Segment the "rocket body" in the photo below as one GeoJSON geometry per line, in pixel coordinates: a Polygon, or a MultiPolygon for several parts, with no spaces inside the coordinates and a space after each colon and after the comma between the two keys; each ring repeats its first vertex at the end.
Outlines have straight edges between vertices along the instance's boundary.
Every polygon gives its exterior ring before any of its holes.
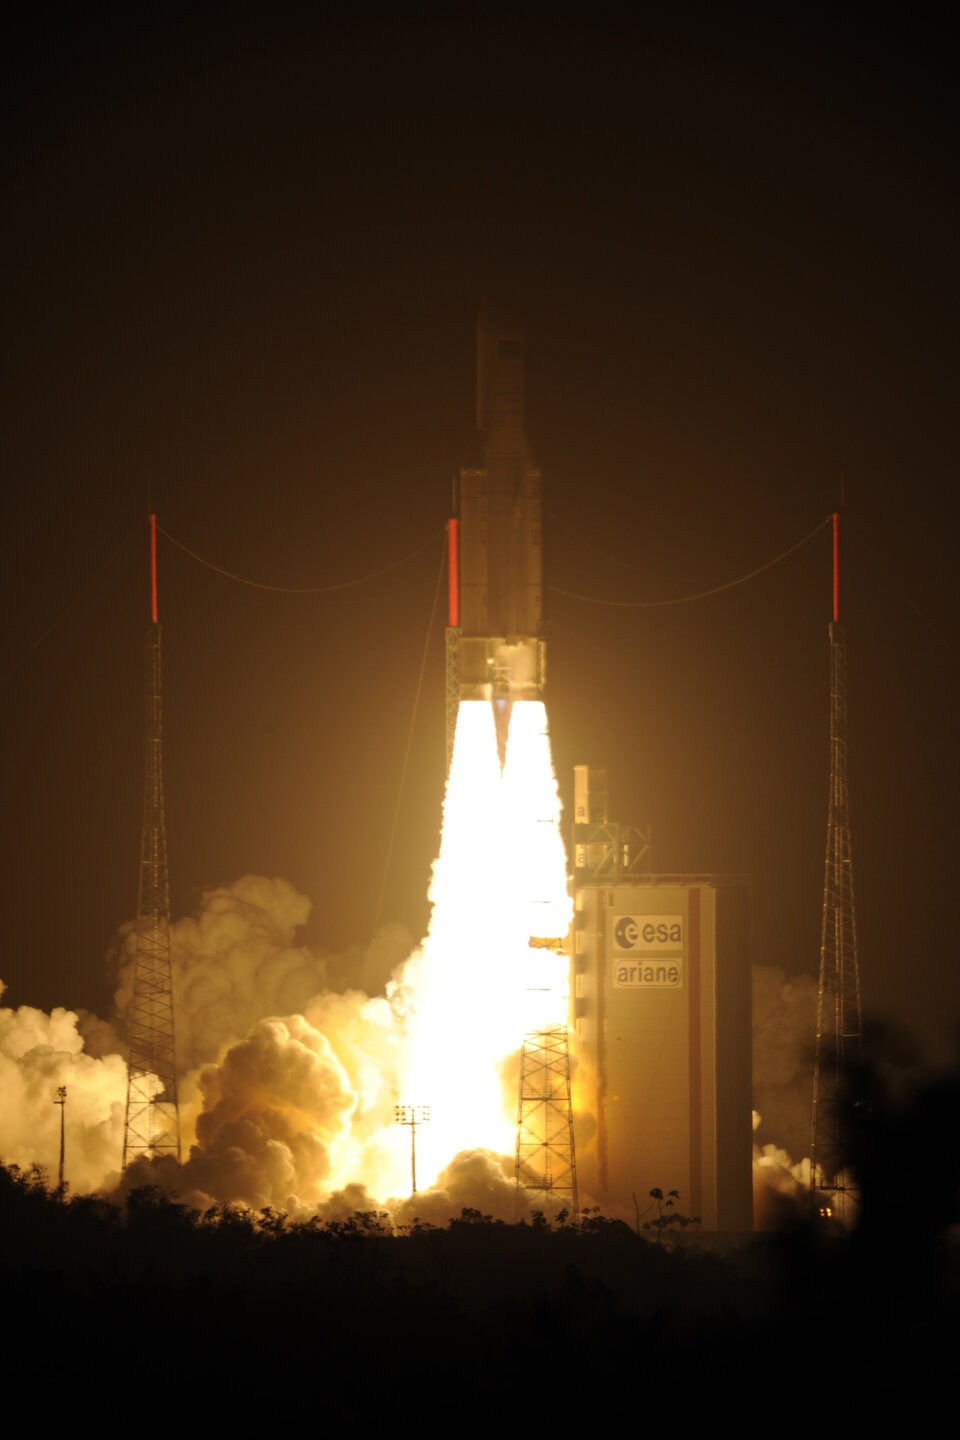
{"type": "Polygon", "coordinates": [[[502,759],[510,708],[516,699],[541,699],[545,680],[545,651],[542,633],[543,551],[541,476],[530,455],[525,434],[523,334],[517,325],[485,307],[478,322],[477,367],[477,425],[482,441],[483,468],[462,468],[459,478],[458,555],[458,603],[450,615],[460,622],[448,631],[448,698],[487,699],[495,706],[502,759]]]}

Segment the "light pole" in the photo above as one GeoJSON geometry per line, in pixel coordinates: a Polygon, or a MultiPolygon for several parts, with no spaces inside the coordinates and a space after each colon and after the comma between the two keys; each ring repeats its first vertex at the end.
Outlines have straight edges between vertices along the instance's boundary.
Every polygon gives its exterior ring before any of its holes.
{"type": "Polygon", "coordinates": [[[57,1098],[53,1103],[61,1108],[59,1166],[58,1179],[58,1191],[62,1193],[64,1184],[65,1138],[65,1106],[67,1094],[66,1086],[59,1086],[57,1093],[57,1098]]]}
{"type": "Polygon", "coordinates": [[[411,1134],[411,1168],[412,1194],[417,1194],[416,1173],[415,1137],[417,1125],[429,1122],[430,1118],[430,1107],[425,1105],[403,1105],[399,1104],[394,1107],[396,1124],[409,1126],[411,1134]]]}

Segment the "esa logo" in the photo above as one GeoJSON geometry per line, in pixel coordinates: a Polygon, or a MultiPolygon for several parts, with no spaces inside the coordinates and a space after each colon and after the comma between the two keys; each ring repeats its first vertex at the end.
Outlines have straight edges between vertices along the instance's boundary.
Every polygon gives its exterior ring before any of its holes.
{"type": "Polygon", "coordinates": [[[651,952],[679,952],[683,946],[683,929],[682,916],[661,915],[645,916],[624,915],[617,918],[614,928],[614,938],[617,948],[622,951],[651,952]]]}

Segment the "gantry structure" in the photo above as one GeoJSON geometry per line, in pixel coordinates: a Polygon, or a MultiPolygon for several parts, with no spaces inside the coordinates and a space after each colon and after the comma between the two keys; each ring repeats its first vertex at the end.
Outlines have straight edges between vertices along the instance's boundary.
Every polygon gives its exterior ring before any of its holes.
{"type": "Polygon", "coordinates": [[[845,632],[839,618],[839,564],[838,515],[833,515],[833,619],[829,629],[830,659],[830,765],[824,893],[821,938],[811,1140],[811,1189],[817,1212],[843,1223],[850,1218],[848,1200],[856,1198],[856,1084],[861,1058],[862,1029],[847,772],[847,653],[845,632]]]}
{"type": "Polygon", "coordinates": [[[175,1056],[174,1010],[170,942],[170,909],[162,768],[162,645],[157,603],[156,516],[150,515],[151,620],[146,637],[145,738],[145,775],[133,994],[127,1018],[129,1061],[122,1164],[124,1170],[137,1159],[166,1155],[181,1159],[180,1125],[175,1056]]]}
{"type": "MultiPolygon", "coordinates": [[[[516,1181],[530,1192],[533,1205],[552,1220],[564,1209],[575,1222],[579,1211],[569,1053],[569,1032],[567,1023],[555,1021],[527,1031],[522,1044],[516,1152],[516,1181]]],[[[532,946],[556,948],[562,954],[562,942],[530,941],[532,946]]]]}

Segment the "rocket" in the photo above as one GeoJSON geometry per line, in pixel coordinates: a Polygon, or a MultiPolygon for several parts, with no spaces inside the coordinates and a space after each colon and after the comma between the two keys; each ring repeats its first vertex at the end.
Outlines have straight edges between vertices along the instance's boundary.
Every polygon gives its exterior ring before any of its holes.
{"type": "Polygon", "coordinates": [[[531,457],[525,433],[523,333],[515,321],[486,303],[479,314],[477,337],[477,427],[482,445],[482,467],[460,469],[454,518],[450,523],[450,614],[447,635],[447,675],[448,763],[460,699],[487,699],[494,708],[502,766],[512,706],[517,699],[541,699],[545,681],[545,645],[542,632],[543,554],[541,475],[531,457]]]}

